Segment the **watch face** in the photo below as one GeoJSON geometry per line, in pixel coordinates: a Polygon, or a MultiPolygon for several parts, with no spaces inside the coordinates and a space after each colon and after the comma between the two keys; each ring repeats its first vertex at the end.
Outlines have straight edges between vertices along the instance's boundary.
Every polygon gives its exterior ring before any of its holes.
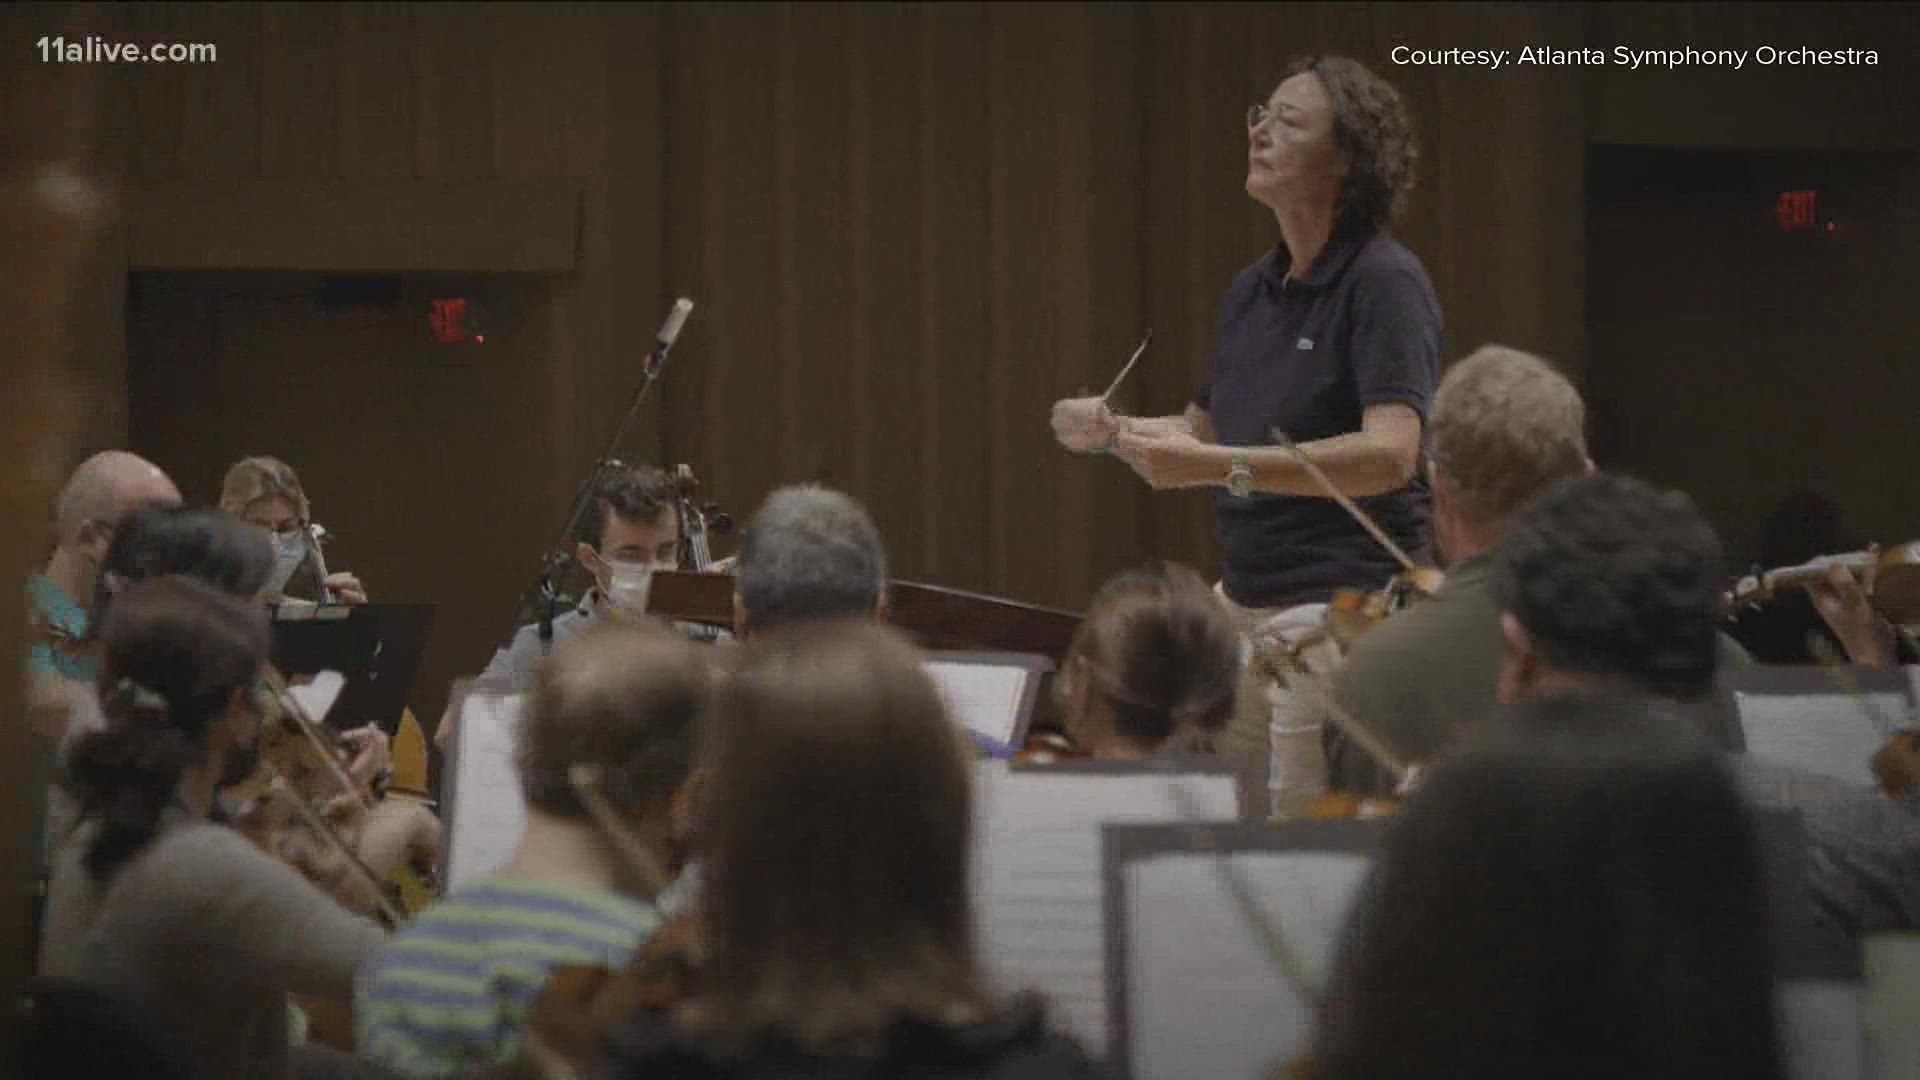
{"type": "Polygon", "coordinates": [[[1228,491],[1235,497],[1244,498],[1249,496],[1253,489],[1253,478],[1250,472],[1237,470],[1228,477],[1228,491]]]}

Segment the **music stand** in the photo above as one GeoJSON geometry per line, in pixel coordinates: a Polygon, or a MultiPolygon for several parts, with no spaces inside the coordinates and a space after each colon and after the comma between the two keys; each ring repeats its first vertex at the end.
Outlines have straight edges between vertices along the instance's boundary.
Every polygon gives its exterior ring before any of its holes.
{"type": "Polygon", "coordinates": [[[341,695],[327,717],[328,726],[344,730],[371,723],[393,735],[405,709],[436,608],[434,604],[369,604],[284,607],[275,611],[271,662],[290,680],[328,670],[337,671],[347,679],[341,695]]]}

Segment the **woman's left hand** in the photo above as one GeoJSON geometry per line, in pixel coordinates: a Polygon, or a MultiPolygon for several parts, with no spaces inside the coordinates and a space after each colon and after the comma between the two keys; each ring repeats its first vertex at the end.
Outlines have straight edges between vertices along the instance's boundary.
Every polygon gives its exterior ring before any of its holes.
{"type": "Polygon", "coordinates": [[[334,595],[334,602],[349,605],[366,604],[368,598],[363,584],[355,575],[349,572],[342,571],[329,574],[324,580],[324,587],[334,595]]]}
{"type": "Polygon", "coordinates": [[[1176,433],[1147,435],[1124,430],[1117,435],[1113,453],[1130,467],[1153,489],[1162,490],[1211,485],[1221,482],[1227,471],[1225,466],[1215,467],[1210,454],[1211,447],[1190,434],[1176,433]]]}

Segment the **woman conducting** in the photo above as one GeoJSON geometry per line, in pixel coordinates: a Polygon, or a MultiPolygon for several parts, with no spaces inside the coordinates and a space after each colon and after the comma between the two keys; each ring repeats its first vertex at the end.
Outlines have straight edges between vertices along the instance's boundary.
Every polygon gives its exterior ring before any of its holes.
{"type": "MultiPolygon", "coordinates": [[[[1400,568],[1392,555],[1325,491],[1318,477],[1273,438],[1277,429],[1416,561],[1427,551],[1428,492],[1420,470],[1425,412],[1434,387],[1441,344],[1441,314],[1431,283],[1416,256],[1386,234],[1412,186],[1417,155],[1408,114],[1397,91],[1359,63],[1339,56],[1299,59],[1267,100],[1249,108],[1246,192],[1274,213],[1280,243],[1236,276],[1222,299],[1206,374],[1182,415],[1147,418],[1117,416],[1096,396],[1061,400],[1052,409],[1056,438],[1069,450],[1114,453],[1154,489],[1216,487],[1216,533],[1225,551],[1218,591],[1243,633],[1285,646],[1318,626],[1335,589],[1378,589],[1400,568]]],[[[1275,793],[1312,794],[1325,785],[1319,720],[1282,690],[1269,691],[1275,793]]]]}

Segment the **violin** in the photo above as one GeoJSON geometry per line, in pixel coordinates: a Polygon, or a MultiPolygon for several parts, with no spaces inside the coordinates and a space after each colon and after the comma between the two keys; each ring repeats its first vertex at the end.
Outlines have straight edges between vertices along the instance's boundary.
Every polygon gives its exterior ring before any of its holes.
{"type": "MultiPolygon", "coordinates": [[[[697,910],[690,910],[667,920],[645,939],[625,965],[617,970],[603,965],[564,965],[554,968],[527,1013],[521,1057],[501,1068],[481,1074],[486,1080],[519,1080],[531,1077],[546,1080],[587,1075],[609,1031],[637,1010],[668,1013],[691,997],[703,967],[705,931],[697,910]]],[[[577,765],[569,771],[569,781],[585,808],[632,869],[644,893],[657,900],[670,879],[657,856],[635,835],[600,791],[598,771],[577,765]]]]}
{"type": "Polygon", "coordinates": [[[229,791],[250,804],[236,825],[260,847],[277,855],[299,854],[301,872],[354,909],[374,912],[388,927],[397,927],[429,901],[434,892],[429,869],[405,866],[384,877],[365,865],[356,852],[363,831],[378,800],[345,770],[353,752],[342,736],[311,718],[276,669],[268,668],[267,683],[273,706],[259,736],[260,764],[254,774],[229,791]],[[323,812],[345,793],[347,814],[323,812]]]}
{"type": "Polygon", "coordinates": [[[1920,541],[1911,541],[1883,549],[1870,548],[1863,551],[1819,558],[1800,565],[1756,573],[1741,579],[1722,596],[1723,612],[1731,616],[1791,588],[1801,588],[1824,581],[1835,565],[1843,567],[1859,579],[1873,609],[1894,624],[1905,625],[1920,622],[1920,541]]]}

